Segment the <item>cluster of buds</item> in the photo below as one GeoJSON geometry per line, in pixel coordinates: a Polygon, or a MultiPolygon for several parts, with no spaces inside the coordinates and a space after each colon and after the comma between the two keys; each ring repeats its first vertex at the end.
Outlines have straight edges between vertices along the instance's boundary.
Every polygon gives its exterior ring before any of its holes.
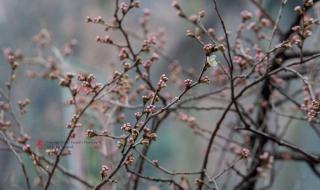
{"type": "Polygon", "coordinates": [[[313,6],[314,3],[313,0],[304,0],[304,7],[308,8],[313,6]]]}
{"type": "Polygon", "coordinates": [[[252,13],[246,10],[245,10],[240,13],[242,18],[243,22],[248,20],[252,19],[253,16],[252,13]]]}
{"type": "Polygon", "coordinates": [[[107,44],[112,44],[113,42],[110,36],[106,35],[108,36],[103,37],[97,36],[96,39],[97,42],[107,44]]]}
{"type": "Polygon", "coordinates": [[[293,36],[291,40],[293,44],[300,45],[301,43],[301,39],[305,39],[311,36],[312,34],[311,27],[313,23],[312,19],[311,21],[309,20],[305,20],[303,29],[302,27],[297,25],[297,26],[292,27],[292,30],[297,34],[293,36]]]}
{"type": "Polygon", "coordinates": [[[154,105],[150,105],[146,106],[146,108],[144,110],[145,113],[152,113],[156,112],[156,106],[154,105]]]}
{"type": "Polygon", "coordinates": [[[129,7],[127,3],[123,2],[121,2],[119,6],[119,8],[122,14],[126,14],[126,13],[129,9],[129,7]]]}
{"type": "Polygon", "coordinates": [[[100,174],[102,178],[105,178],[107,176],[110,169],[107,165],[102,165],[101,167],[100,174]]]}
{"type": "Polygon", "coordinates": [[[135,159],[134,158],[133,154],[129,154],[131,155],[128,155],[124,163],[126,165],[132,165],[135,159]]]}
{"type": "Polygon", "coordinates": [[[128,145],[132,145],[135,141],[133,137],[130,137],[127,139],[127,143],[128,145]]]}
{"type": "Polygon", "coordinates": [[[20,50],[15,51],[15,52],[11,49],[9,48],[7,48],[3,51],[4,57],[6,60],[10,65],[12,70],[14,70],[19,66],[18,61],[21,61],[23,58],[23,56],[20,50]]]}
{"type": "Polygon", "coordinates": [[[315,23],[313,18],[308,17],[305,13],[308,8],[313,6],[313,1],[311,0],[304,0],[304,2],[303,6],[296,6],[294,9],[294,11],[298,14],[303,16],[303,27],[297,26],[295,26],[291,29],[298,34],[298,36],[302,38],[303,39],[310,37],[312,35],[311,28],[312,24],[314,24],[315,23]]]}
{"type": "Polygon", "coordinates": [[[119,9],[124,16],[131,8],[139,8],[140,6],[140,2],[138,1],[132,1],[134,0],[130,1],[130,2],[128,5],[126,2],[122,2],[118,5],[119,9]]]}
{"type": "Polygon", "coordinates": [[[130,123],[125,123],[127,124],[123,124],[121,128],[122,132],[123,131],[129,132],[130,131],[132,127],[130,123]]]}
{"type": "Polygon", "coordinates": [[[214,52],[220,51],[223,52],[225,51],[225,48],[223,44],[205,44],[203,47],[203,49],[206,55],[208,56],[212,54],[214,52]]]}
{"type": "Polygon", "coordinates": [[[320,101],[318,100],[314,100],[312,101],[307,113],[307,117],[309,122],[313,120],[315,118],[316,118],[320,111],[320,101]]]}
{"type": "Polygon", "coordinates": [[[131,140],[135,140],[137,137],[139,133],[136,128],[132,127],[130,123],[125,123],[127,124],[123,124],[121,128],[121,130],[126,132],[130,133],[132,138],[134,138],[131,140]]]}
{"type": "MultiPolygon", "coordinates": [[[[54,148],[50,149],[46,149],[46,154],[47,152],[48,156],[55,156],[59,155],[59,154],[61,150],[60,148],[54,148]]],[[[71,150],[69,149],[64,149],[62,153],[61,152],[61,156],[66,156],[71,154],[71,150]]]]}
{"type": "Polygon", "coordinates": [[[121,48],[119,52],[119,56],[118,54],[120,61],[121,59],[121,61],[129,58],[129,55],[126,49],[127,48],[121,48]]]}
{"type": "Polygon", "coordinates": [[[89,23],[104,24],[105,22],[102,18],[101,16],[93,17],[94,18],[87,16],[86,21],[89,23]]]}
{"type": "Polygon", "coordinates": [[[298,13],[299,15],[303,15],[305,12],[307,7],[308,8],[309,8],[313,6],[313,0],[304,0],[303,5],[304,6],[296,6],[294,9],[294,11],[298,13]]]}
{"type": "Polygon", "coordinates": [[[243,159],[247,159],[249,157],[250,153],[249,149],[245,148],[242,148],[240,153],[240,157],[243,159]]]}
{"type": "Polygon", "coordinates": [[[184,84],[186,89],[192,88],[191,87],[193,81],[190,79],[186,79],[185,81],[184,79],[184,84]]]}
{"type": "Polygon", "coordinates": [[[92,138],[98,136],[98,134],[92,129],[88,129],[86,132],[87,137],[92,138]]]}
{"type": "Polygon", "coordinates": [[[77,127],[78,128],[82,126],[82,124],[80,123],[78,123],[79,115],[75,114],[74,114],[71,119],[71,121],[67,124],[67,128],[73,128],[77,127]]]}
{"type": "Polygon", "coordinates": [[[70,87],[73,77],[74,79],[75,74],[71,73],[68,72],[64,77],[60,78],[59,83],[61,86],[66,87],[70,87]]]}
{"type": "Polygon", "coordinates": [[[262,175],[264,172],[265,171],[272,168],[272,165],[274,161],[274,157],[267,152],[265,152],[259,156],[259,160],[261,161],[261,166],[258,167],[257,170],[260,175],[262,175]]]}
{"type": "Polygon", "coordinates": [[[83,90],[86,94],[92,93],[96,93],[97,92],[101,89],[101,84],[95,82],[96,80],[95,76],[92,74],[88,74],[80,73],[77,78],[81,83],[81,87],[77,90],[79,91],[83,90]]]}
{"type": "Polygon", "coordinates": [[[156,141],[157,137],[157,134],[153,132],[149,131],[151,130],[147,128],[144,128],[143,131],[144,132],[142,142],[141,140],[141,144],[146,145],[147,145],[152,141],[156,141]]]}
{"type": "Polygon", "coordinates": [[[152,141],[156,141],[157,137],[157,134],[155,133],[146,133],[142,136],[144,136],[144,139],[148,139],[152,141]]]}
{"type": "Polygon", "coordinates": [[[161,89],[166,87],[166,83],[168,80],[168,78],[163,74],[162,74],[159,81],[157,85],[157,91],[160,91],[161,89]]]}
{"type": "Polygon", "coordinates": [[[23,99],[25,100],[20,100],[17,102],[19,107],[20,113],[22,114],[26,113],[26,108],[30,103],[31,102],[30,99],[23,99]]]}
{"type": "Polygon", "coordinates": [[[77,44],[78,43],[76,39],[72,39],[71,41],[65,44],[64,43],[63,52],[64,56],[68,56],[71,55],[74,50],[74,49],[77,44]]]}
{"type": "Polygon", "coordinates": [[[39,159],[32,151],[30,145],[28,144],[24,144],[22,147],[22,151],[29,155],[34,165],[38,165],[40,164],[39,159]]]}

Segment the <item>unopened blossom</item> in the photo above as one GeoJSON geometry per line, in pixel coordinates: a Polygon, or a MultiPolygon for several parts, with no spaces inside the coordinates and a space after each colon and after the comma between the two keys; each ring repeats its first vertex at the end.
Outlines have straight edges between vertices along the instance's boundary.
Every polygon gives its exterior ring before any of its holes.
{"type": "Polygon", "coordinates": [[[314,3],[313,0],[305,0],[304,3],[305,8],[306,7],[310,7],[313,6],[314,3]]]}
{"type": "Polygon", "coordinates": [[[157,160],[152,160],[152,164],[157,167],[159,166],[159,161],[157,160]]]}
{"type": "Polygon", "coordinates": [[[31,154],[32,153],[31,148],[29,144],[24,144],[22,148],[24,152],[28,153],[26,154],[31,154]]]}
{"type": "Polygon", "coordinates": [[[128,6],[125,2],[121,2],[119,6],[119,8],[123,14],[127,12],[128,8],[128,6]]]}
{"type": "Polygon", "coordinates": [[[107,165],[102,165],[101,167],[100,174],[102,178],[106,177],[107,176],[110,169],[107,165]]]}
{"type": "Polygon", "coordinates": [[[168,79],[164,74],[162,75],[161,75],[160,79],[157,85],[157,90],[161,90],[162,88],[166,87],[166,83],[168,80],[168,79]]]}
{"type": "Polygon", "coordinates": [[[123,127],[122,125],[121,130],[126,131],[130,131],[131,127],[131,124],[129,123],[125,123],[127,124],[123,124],[123,127]]]}
{"type": "Polygon", "coordinates": [[[87,137],[91,138],[96,136],[99,135],[92,130],[94,129],[88,129],[86,133],[87,133],[87,137]]]}
{"type": "Polygon", "coordinates": [[[271,25],[270,20],[266,19],[267,18],[263,18],[262,20],[261,18],[261,22],[262,26],[267,27],[269,27],[271,25]]]}
{"type": "Polygon", "coordinates": [[[121,48],[119,54],[119,56],[120,60],[124,60],[128,58],[129,56],[129,55],[126,49],[125,48],[121,48]]]}
{"type": "Polygon", "coordinates": [[[195,23],[197,22],[198,18],[198,16],[194,14],[193,14],[189,16],[189,20],[195,23]]]}
{"type": "Polygon", "coordinates": [[[301,6],[296,6],[294,9],[294,11],[301,15],[302,13],[303,15],[303,10],[301,6]]]}
{"type": "Polygon", "coordinates": [[[144,111],[147,113],[152,113],[156,112],[156,108],[155,105],[148,105],[145,109],[144,111]]]}
{"type": "Polygon", "coordinates": [[[184,80],[184,83],[186,88],[190,88],[192,84],[192,80],[191,79],[188,79],[184,80]]]}
{"type": "Polygon", "coordinates": [[[249,149],[245,148],[242,149],[240,154],[242,158],[248,158],[250,153],[249,149]]]}
{"type": "Polygon", "coordinates": [[[198,13],[200,18],[203,18],[205,15],[206,14],[204,10],[202,10],[198,13]]]}
{"type": "Polygon", "coordinates": [[[241,16],[244,21],[248,20],[252,18],[252,13],[246,10],[245,10],[241,12],[241,16]]]}

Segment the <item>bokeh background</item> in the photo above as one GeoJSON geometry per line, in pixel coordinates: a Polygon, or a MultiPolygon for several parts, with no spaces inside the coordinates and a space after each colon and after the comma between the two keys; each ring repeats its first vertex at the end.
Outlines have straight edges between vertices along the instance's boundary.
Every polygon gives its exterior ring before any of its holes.
{"type": "MultiPolygon", "coordinates": [[[[117,52],[112,48],[96,43],[95,39],[97,35],[105,35],[102,27],[85,23],[86,16],[96,16],[100,15],[104,18],[109,18],[113,14],[114,0],[0,0],[0,46],[2,50],[8,47],[21,50],[25,55],[34,55],[35,46],[32,42],[32,36],[45,27],[52,35],[52,46],[61,49],[64,43],[73,38],[77,38],[78,44],[72,56],[66,60],[67,67],[70,71],[83,70],[93,73],[98,77],[98,81],[103,81],[109,78],[113,66],[117,64],[117,52]]],[[[13,90],[13,98],[17,100],[30,97],[32,103],[26,115],[20,117],[26,131],[31,137],[32,147],[40,140],[49,141],[60,141],[64,139],[66,130],[64,126],[70,118],[70,112],[63,103],[68,98],[67,93],[59,88],[55,82],[36,79],[26,80],[21,70],[13,90]]],[[[137,25],[145,7],[151,10],[151,19],[150,28],[156,30],[161,28],[165,31],[166,37],[165,53],[182,64],[184,68],[196,68],[203,58],[199,56],[202,49],[196,42],[185,37],[185,30],[194,28],[191,24],[177,17],[170,0],[141,0],[142,8],[133,10],[124,25],[128,30],[139,31],[137,25]]],[[[195,138],[192,131],[182,127],[182,123],[167,120],[163,125],[158,134],[159,138],[150,152],[150,157],[157,159],[168,168],[173,168],[180,170],[194,171],[200,168],[205,142],[199,138],[195,138]]],[[[278,176],[272,189],[316,189],[320,188],[320,182],[304,163],[289,163],[276,165],[278,176]]],[[[99,179],[99,173],[101,162],[99,155],[90,148],[91,144],[79,144],[74,147],[81,150],[82,154],[62,161],[65,167],[86,178],[92,183],[96,183],[99,179]]],[[[24,182],[22,177],[20,168],[10,151],[0,151],[0,189],[23,189],[24,182]]],[[[241,20],[240,13],[243,9],[254,10],[253,5],[247,0],[218,0],[222,14],[230,31],[235,31],[241,20]]],[[[319,150],[320,142],[304,123],[296,122],[288,134],[288,138],[310,152],[319,150]]],[[[207,15],[204,21],[205,26],[214,28],[221,33],[218,19],[214,14],[212,1],[206,0],[182,0],[182,6],[188,14],[195,13],[203,9],[207,11],[207,15]]],[[[215,118],[219,117],[219,113],[204,113],[190,112],[200,124],[207,125],[214,122],[215,118]]],[[[289,0],[279,28],[285,29],[291,21],[293,13],[292,9],[299,1],[289,0]]],[[[2,56],[0,62],[0,86],[4,89],[4,83],[9,75],[9,67],[2,56]]],[[[279,7],[280,0],[264,0],[263,5],[275,18],[279,7]]],[[[154,80],[158,79],[160,74],[166,73],[168,64],[167,60],[163,60],[152,69],[154,80]]],[[[55,185],[56,189],[81,189],[77,184],[70,185],[74,182],[60,182],[55,185]]],[[[142,182],[141,189],[148,189],[153,184],[142,182]]],[[[147,166],[146,173],[154,175],[158,174],[151,171],[147,166]]],[[[33,167],[28,160],[28,169],[33,167]]],[[[36,174],[30,169],[31,176],[36,174]]],[[[204,126],[209,129],[213,126],[204,126]]],[[[210,158],[215,159],[215,155],[210,158]]],[[[217,155],[221,153],[217,151],[217,155]]]]}

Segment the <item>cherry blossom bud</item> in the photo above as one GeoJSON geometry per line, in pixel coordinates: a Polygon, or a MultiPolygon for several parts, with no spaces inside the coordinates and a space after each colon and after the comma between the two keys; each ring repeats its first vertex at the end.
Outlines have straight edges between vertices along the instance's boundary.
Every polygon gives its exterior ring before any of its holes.
{"type": "Polygon", "coordinates": [[[192,80],[191,79],[187,79],[185,81],[184,79],[184,83],[187,90],[188,89],[190,88],[192,84],[192,80]]]}
{"type": "Polygon", "coordinates": [[[100,174],[102,178],[106,177],[107,176],[110,169],[108,166],[104,165],[101,166],[100,174]]]}
{"type": "Polygon", "coordinates": [[[244,21],[248,20],[252,18],[252,13],[246,10],[241,12],[241,16],[244,21]]]}
{"type": "Polygon", "coordinates": [[[206,14],[204,10],[202,10],[198,13],[200,18],[203,18],[205,15],[206,14]]]}
{"type": "Polygon", "coordinates": [[[241,151],[240,155],[241,157],[246,159],[247,158],[248,158],[250,153],[249,149],[245,148],[244,147],[241,151]]]}
{"type": "Polygon", "coordinates": [[[294,9],[294,11],[298,13],[299,15],[303,14],[303,10],[301,6],[296,6],[294,9]]]}
{"type": "Polygon", "coordinates": [[[194,14],[193,14],[189,16],[189,20],[194,23],[196,23],[198,20],[198,16],[194,14]]]}

